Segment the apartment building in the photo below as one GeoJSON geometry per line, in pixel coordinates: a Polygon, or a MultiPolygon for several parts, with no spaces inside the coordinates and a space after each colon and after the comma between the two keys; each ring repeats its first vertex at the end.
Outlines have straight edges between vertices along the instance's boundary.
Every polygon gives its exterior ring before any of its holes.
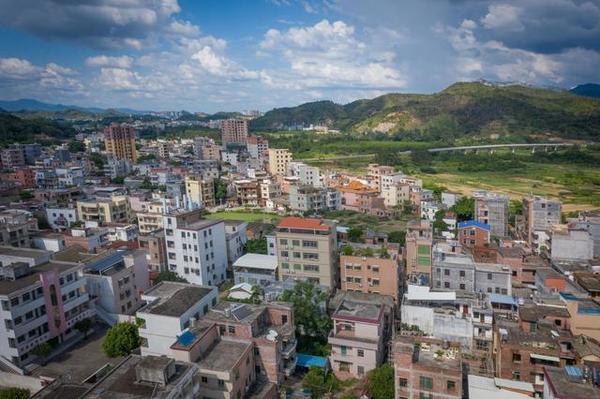
{"type": "Polygon", "coordinates": [[[279,271],[278,270],[279,280],[307,280],[331,288],[338,286],[337,243],[337,236],[335,224],[331,222],[312,218],[287,217],[282,219],[276,228],[275,234],[277,242],[279,271]]]}
{"type": "Polygon", "coordinates": [[[289,164],[292,160],[292,153],[287,149],[279,149],[269,148],[268,153],[268,171],[271,175],[276,176],[274,175],[285,176],[287,173],[289,164]]]}
{"type": "Polygon", "coordinates": [[[136,318],[140,320],[139,334],[142,340],[141,355],[171,356],[171,346],[179,336],[197,320],[218,303],[218,289],[214,287],[202,286],[190,284],[163,281],[145,292],[140,298],[147,303],[136,312],[136,318]]]}
{"type": "Polygon", "coordinates": [[[73,228],[65,234],[65,246],[67,247],[78,246],[84,248],[84,250],[90,253],[94,253],[109,244],[109,238],[108,240],[109,233],[107,228],[73,228]]]}
{"type": "Polygon", "coordinates": [[[324,190],[307,185],[295,185],[290,185],[289,198],[290,209],[296,211],[304,212],[313,210],[316,211],[324,209],[326,200],[325,195],[325,190],[324,190]]]}
{"type": "Polygon", "coordinates": [[[167,270],[167,261],[166,244],[165,233],[163,229],[162,229],[138,236],[138,241],[140,249],[146,252],[146,258],[149,271],[154,272],[161,272],[167,270]]]}
{"type": "Polygon", "coordinates": [[[91,199],[77,201],[77,212],[82,221],[94,221],[102,223],[110,223],[129,222],[131,218],[130,204],[127,196],[123,195],[117,195],[106,198],[98,197],[91,199]]]}
{"type": "Polygon", "coordinates": [[[76,166],[61,168],[56,168],[55,171],[58,187],[62,188],[74,186],[82,186],[85,182],[85,173],[84,168],[76,166]]]}
{"type": "Polygon", "coordinates": [[[11,181],[19,184],[21,188],[35,188],[36,184],[35,175],[32,169],[28,167],[22,167],[24,168],[19,168],[12,172],[0,174],[0,177],[2,180],[11,181]]]}
{"type": "Polygon", "coordinates": [[[458,239],[463,247],[468,248],[482,247],[488,245],[490,242],[491,229],[489,225],[473,220],[468,221],[459,222],[457,226],[458,230],[458,239]]]}
{"type": "Polygon", "coordinates": [[[221,127],[222,142],[223,146],[227,146],[229,144],[241,144],[246,145],[248,136],[248,121],[239,119],[227,119],[222,121],[221,120],[220,129],[221,127]]]}
{"type": "Polygon", "coordinates": [[[408,223],[405,244],[406,250],[405,261],[406,269],[405,269],[407,281],[416,284],[430,286],[432,278],[432,248],[433,244],[432,237],[433,232],[431,222],[424,220],[412,221],[408,223]]]}
{"type": "Polygon", "coordinates": [[[0,150],[0,160],[2,165],[6,168],[15,168],[22,167],[26,165],[25,154],[21,145],[17,144],[13,144],[8,147],[0,150]]]}
{"type": "Polygon", "coordinates": [[[66,206],[51,205],[45,208],[47,221],[51,228],[55,230],[62,230],[70,228],[74,224],[78,222],[79,218],[77,212],[77,208],[71,204],[66,206]]]}
{"type": "Polygon", "coordinates": [[[145,210],[140,212],[136,212],[136,215],[138,223],[139,233],[142,234],[148,234],[152,232],[163,228],[163,216],[166,210],[166,206],[164,202],[156,201],[156,202],[148,202],[144,208],[145,210]]]}
{"type": "Polygon", "coordinates": [[[249,136],[247,139],[247,148],[248,152],[252,158],[258,159],[262,159],[268,156],[269,143],[267,139],[261,136],[249,136]]]}
{"type": "Polygon", "coordinates": [[[197,209],[192,211],[182,210],[174,210],[164,216],[163,224],[165,228],[167,259],[169,270],[173,271],[193,284],[215,286],[221,283],[226,278],[227,266],[227,248],[224,221],[216,219],[202,219],[201,210],[197,209]]]}
{"type": "Polygon", "coordinates": [[[229,271],[231,271],[231,267],[238,258],[244,254],[245,245],[248,240],[247,233],[248,222],[232,220],[224,220],[226,242],[228,266],[229,271]]]}
{"type": "Polygon", "coordinates": [[[582,335],[592,338],[600,342],[600,303],[589,298],[581,297],[566,293],[561,293],[560,295],[561,299],[565,302],[567,310],[569,314],[568,326],[572,334],[577,336],[582,335]]]}
{"type": "Polygon", "coordinates": [[[386,360],[387,352],[387,346],[393,327],[393,301],[386,302],[385,298],[374,294],[346,293],[331,316],[333,323],[333,329],[329,335],[328,342],[331,346],[331,352],[329,359],[333,372],[339,379],[362,378],[370,371],[381,365],[386,360]]]}
{"type": "Polygon", "coordinates": [[[577,226],[573,224],[568,224],[564,225],[553,225],[551,232],[551,256],[552,260],[583,260],[583,261],[592,259],[594,255],[594,241],[592,236],[588,230],[577,226]]]}
{"type": "Polygon", "coordinates": [[[184,184],[187,196],[195,205],[199,207],[209,208],[215,206],[215,192],[213,180],[205,180],[197,176],[186,176],[184,184]]]}
{"type": "Polygon", "coordinates": [[[277,257],[272,255],[267,255],[252,253],[248,253],[238,258],[233,264],[233,272],[235,284],[246,283],[253,285],[267,286],[273,283],[277,280],[277,257]]]}
{"type": "Polygon", "coordinates": [[[341,289],[345,291],[356,291],[366,293],[372,293],[392,297],[395,303],[399,303],[399,293],[402,280],[400,274],[400,256],[398,252],[399,248],[395,247],[391,244],[386,247],[385,251],[380,250],[383,247],[375,245],[373,246],[366,245],[354,246],[352,255],[340,255],[341,289]]]}
{"type": "Polygon", "coordinates": [[[499,237],[506,237],[508,234],[508,226],[509,200],[508,196],[501,194],[483,191],[473,192],[474,204],[474,214],[475,220],[490,226],[491,235],[499,237]]]}
{"type": "Polygon", "coordinates": [[[324,184],[323,177],[320,172],[320,169],[317,167],[306,165],[304,162],[290,162],[288,166],[288,175],[298,177],[299,184],[302,185],[309,186],[317,188],[321,188],[325,186],[324,184]]]}
{"type": "Polygon", "coordinates": [[[460,349],[443,341],[412,337],[400,337],[395,339],[392,345],[392,360],[394,368],[395,394],[395,399],[418,399],[429,398],[462,399],[462,362],[460,349]]]}
{"type": "Polygon", "coordinates": [[[110,154],[115,158],[121,160],[128,160],[134,163],[137,161],[136,138],[136,131],[132,126],[114,124],[103,129],[103,134],[106,152],[110,154]]]}
{"type": "Polygon", "coordinates": [[[5,325],[0,330],[0,355],[18,367],[23,367],[35,359],[35,355],[31,354],[32,349],[41,344],[52,340],[59,344],[75,335],[76,331],[73,327],[77,321],[94,316],[95,312],[85,287],[86,281],[81,265],[48,260],[43,256],[39,256],[40,251],[3,247],[0,251],[0,317],[5,325]],[[35,263],[29,263],[33,259],[35,263]]]}
{"type": "Polygon", "coordinates": [[[32,213],[24,210],[16,209],[7,209],[0,212],[0,245],[3,245],[26,248],[31,247],[31,239],[32,233],[38,231],[38,224],[37,220],[32,213]]]}
{"type": "Polygon", "coordinates": [[[590,373],[594,373],[594,369],[590,370],[589,366],[573,366],[559,367],[545,366],[543,374],[544,383],[543,399],[572,399],[593,398],[600,397],[600,388],[598,385],[597,377],[590,377],[590,373]]]}
{"type": "Polygon", "coordinates": [[[522,202],[523,206],[523,213],[525,225],[525,235],[529,243],[532,243],[534,236],[537,232],[550,232],[553,225],[560,224],[561,222],[561,205],[560,201],[545,198],[537,196],[524,198],[522,202]]]}
{"type": "Polygon", "coordinates": [[[391,166],[381,165],[372,163],[368,165],[367,174],[366,178],[369,183],[371,187],[381,191],[381,177],[383,176],[390,175],[394,173],[394,168],[391,166]]]}
{"type": "Polygon", "coordinates": [[[244,179],[242,180],[235,180],[233,184],[235,192],[235,203],[239,206],[259,206],[260,200],[260,184],[258,180],[252,179],[244,179]]]}

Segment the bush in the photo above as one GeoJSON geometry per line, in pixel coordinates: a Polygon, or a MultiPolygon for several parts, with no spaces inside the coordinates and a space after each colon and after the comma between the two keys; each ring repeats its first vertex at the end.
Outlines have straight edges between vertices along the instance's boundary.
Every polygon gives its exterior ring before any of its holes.
{"type": "Polygon", "coordinates": [[[30,391],[26,389],[18,388],[2,388],[4,389],[0,389],[0,399],[28,399],[30,396],[30,391]]]}
{"type": "Polygon", "coordinates": [[[123,322],[125,323],[119,323],[108,330],[102,345],[104,351],[107,356],[112,357],[124,356],[130,353],[140,345],[140,339],[137,326],[131,323],[123,322]]]}
{"type": "Polygon", "coordinates": [[[367,382],[366,387],[369,397],[373,399],[394,399],[394,369],[388,362],[380,367],[377,368],[370,371],[367,376],[367,382]]]}

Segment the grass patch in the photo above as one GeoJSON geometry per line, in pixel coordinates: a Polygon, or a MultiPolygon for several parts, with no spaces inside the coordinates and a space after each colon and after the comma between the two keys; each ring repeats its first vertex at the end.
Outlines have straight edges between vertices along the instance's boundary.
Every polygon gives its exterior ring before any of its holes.
{"type": "Polygon", "coordinates": [[[219,211],[221,212],[211,213],[206,215],[207,218],[230,220],[239,220],[249,222],[257,222],[255,221],[270,223],[277,223],[281,218],[279,215],[270,213],[263,212],[241,211],[219,211]]]}

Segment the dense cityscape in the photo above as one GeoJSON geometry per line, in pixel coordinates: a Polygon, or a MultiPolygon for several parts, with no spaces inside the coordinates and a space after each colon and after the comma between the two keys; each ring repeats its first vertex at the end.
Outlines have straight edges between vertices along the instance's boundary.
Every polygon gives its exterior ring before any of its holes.
{"type": "Polygon", "coordinates": [[[0,0],[0,399],[600,399],[600,0],[224,0],[212,1],[166,0],[0,0]]]}

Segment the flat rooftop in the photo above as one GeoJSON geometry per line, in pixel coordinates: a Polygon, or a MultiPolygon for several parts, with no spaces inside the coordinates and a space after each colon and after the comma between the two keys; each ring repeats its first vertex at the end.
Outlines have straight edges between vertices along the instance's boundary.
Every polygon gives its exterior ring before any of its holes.
{"type": "Polygon", "coordinates": [[[198,362],[201,369],[207,369],[219,371],[230,371],[239,361],[245,351],[252,346],[251,342],[243,342],[226,339],[223,339],[213,346],[209,353],[198,362]]]}
{"type": "Polygon", "coordinates": [[[256,269],[275,270],[278,264],[277,256],[266,255],[260,254],[251,253],[247,253],[239,258],[233,263],[233,267],[243,267],[256,269]]]}
{"type": "Polygon", "coordinates": [[[202,230],[212,226],[220,223],[224,221],[220,219],[203,219],[185,225],[181,227],[181,229],[186,230],[202,230]]]}
{"type": "Polygon", "coordinates": [[[329,231],[330,226],[324,223],[320,219],[312,218],[290,217],[284,217],[277,226],[277,228],[282,229],[289,229],[310,230],[325,231],[329,231]]]}
{"type": "Polygon", "coordinates": [[[14,292],[30,286],[40,281],[40,275],[45,272],[56,270],[60,273],[62,273],[75,267],[78,265],[49,262],[30,268],[31,273],[15,280],[0,280],[0,295],[9,295],[14,292]]]}
{"type": "Polygon", "coordinates": [[[23,248],[8,246],[0,246],[0,256],[26,257],[27,258],[35,258],[49,255],[51,252],[47,251],[28,248],[23,248]]]}
{"type": "Polygon", "coordinates": [[[168,282],[161,282],[146,292],[144,296],[156,299],[137,311],[143,313],[147,313],[172,317],[179,317],[194,305],[212,292],[217,288],[182,283],[168,282]]]}
{"type": "Polygon", "coordinates": [[[378,323],[380,320],[383,313],[383,310],[382,306],[377,304],[364,302],[360,302],[346,299],[342,301],[342,302],[332,317],[359,321],[363,321],[373,323],[378,323]]]}

